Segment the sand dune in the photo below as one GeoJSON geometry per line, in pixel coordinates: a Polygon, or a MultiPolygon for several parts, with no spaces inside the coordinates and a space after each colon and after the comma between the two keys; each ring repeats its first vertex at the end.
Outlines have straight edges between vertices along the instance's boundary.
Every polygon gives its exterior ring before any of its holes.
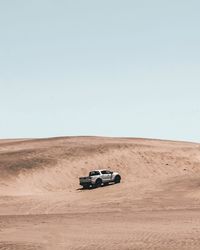
{"type": "Polygon", "coordinates": [[[0,249],[199,249],[200,241],[200,225],[199,221],[200,203],[200,144],[184,142],[126,138],[78,137],[60,137],[62,138],[18,140],[0,140],[0,249]],[[106,168],[119,171],[122,177],[122,183],[118,185],[111,185],[97,189],[81,190],[78,184],[78,177],[87,174],[91,169],[106,168]]]}

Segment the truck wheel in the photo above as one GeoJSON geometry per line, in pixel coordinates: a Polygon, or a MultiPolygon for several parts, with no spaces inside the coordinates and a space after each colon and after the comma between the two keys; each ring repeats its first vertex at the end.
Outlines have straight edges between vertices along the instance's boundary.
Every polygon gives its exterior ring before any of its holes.
{"type": "Polygon", "coordinates": [[[120,183],[121,179],[122,178],[118,175],[117,175],[114,180],[114,182],[117,183],[115,184],[120,183]]]}
{"type": "Polygon", "coordinates": [[[97,179],[95,185],[96,188],[101,187],[102,183],[102,180],[101,179],[97,179]]]}

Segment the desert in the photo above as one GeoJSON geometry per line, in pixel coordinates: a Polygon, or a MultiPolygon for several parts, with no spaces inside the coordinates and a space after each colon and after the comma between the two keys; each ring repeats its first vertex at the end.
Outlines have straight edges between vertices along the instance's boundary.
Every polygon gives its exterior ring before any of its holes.
{"type": "Polygon", "coordinates": [[[64,137],[44,139],[30,139],[0,140],[0,249],[12,250],[37,249],[111,249],[115,250],[154,249],[199,249],[200,241],[200,145],[196,143],[134,138],[114,138],[81,136],[79,137],[64,137]],[[85,175],[92,169],[100,168],[114,169],[122,175],[122,183],[93,189],[82,189],[79,185],[78,178],[85,175]]]}

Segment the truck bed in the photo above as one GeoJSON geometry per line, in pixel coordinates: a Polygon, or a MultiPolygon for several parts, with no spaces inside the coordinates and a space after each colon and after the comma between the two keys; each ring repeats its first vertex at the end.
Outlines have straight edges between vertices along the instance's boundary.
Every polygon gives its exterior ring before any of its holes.
{"type": "Polygon", "coordinates": [[[81,177],[79,178],[80,184],[81,185],[82,184],[91,183],[91,180],[89,176],[85,177],[81,177]]]}

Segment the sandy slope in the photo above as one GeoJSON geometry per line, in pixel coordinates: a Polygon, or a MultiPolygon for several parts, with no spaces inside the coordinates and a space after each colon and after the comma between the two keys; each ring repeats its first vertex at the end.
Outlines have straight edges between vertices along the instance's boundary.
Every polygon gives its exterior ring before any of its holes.
{"type": "Polygon", "coordinates": [[[70,137],[30,140],[0,140],[0,249],[115,249],[199,249],[200,243],[200,145],[193,143],[152,140],[124,138],[70,137]],[[122,183],[118,185],[111,185],[97,189],[87,190],[80,190],[78,183],[78,177],[87,174],[91,169],[104,167],[119,171],[122,176],[122,183]]]}

